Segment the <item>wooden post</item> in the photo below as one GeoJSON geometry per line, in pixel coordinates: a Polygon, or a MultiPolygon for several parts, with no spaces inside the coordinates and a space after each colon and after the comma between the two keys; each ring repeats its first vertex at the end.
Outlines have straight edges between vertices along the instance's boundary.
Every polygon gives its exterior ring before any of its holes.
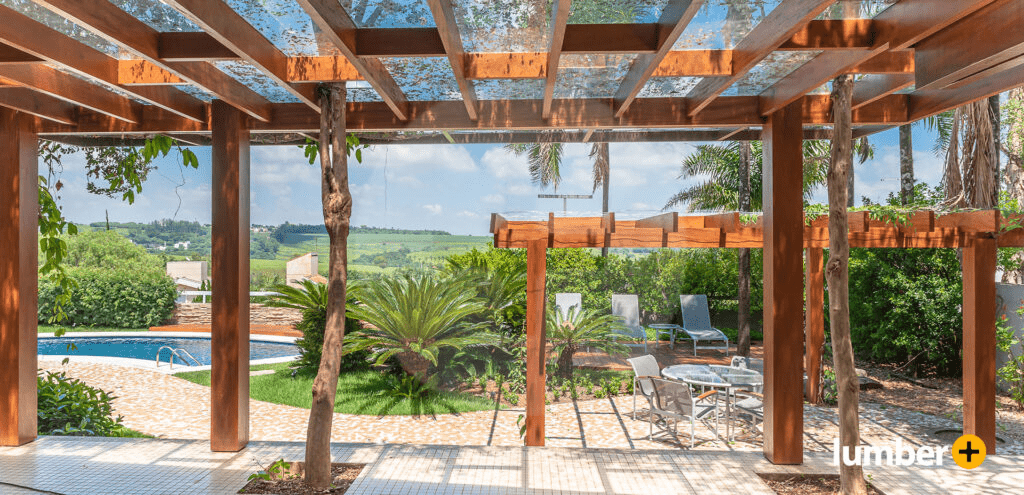
{"type": "Polygon", "coordinates": [[[38,174],[37,137],[31,116],[0,107],[0,247],[0,361],[0,439],[0,446],[18,446],[33,441],[37,435],[37,347],[38,193],[38,174]]]}
{"type": "Polygon", "coordinates": [[[525,442],[527,446],[545,446],[545,401],[546,379],[545,353],[546,339],[545,318],[546,304],[545,291],[547,236],[541,239],[529,241],[527,245],[527,296],[526,319],[527,344],[526,367],[526,431],[525,442]]]}
{"type": "Polygon", "coordinates": [[[212,105],[212,244],[211,257],[213,286],[212,309],[211,442],[212,451],[239,451],[247,445],[249,434],[249,189],[249,132],[244,125],[246,120],[240,112],[222,101],[216,99],[212,105]]]}
{"type": "Polygon", "coordinates": [[[765,365],[764,388],[764,455],[773,464],[801,464],[803,452],[803,420],[802,387],[794,385],[802,382],[803,368],[802,301],[803,251],[802,188],[802,138],[801,107],[797,104],[792,104],[769,115],[763,128],[764,152],[763,176],[764,270],[764,351],[765,365]]]}
{"type": "Polygon", "coordinates": [[[963,422],[964,433],[974,434],[984,441],[989,454],[996,452],[995,432],[996,428],[995,402],[996,398],[995,375],[996,371],[995,356],[996,291],[995,286],[996,256],[996,243],[993,237],[974,237],[963,250],[963,422]]]}
{"type": "Polygon", "coordinates": [[[808,380],[805,400],[815,404],[819,403],[821,382],[822,350],[824,342],[824,289],[823,248],[806,248],[806,279],[805,368],[808,380]]]}

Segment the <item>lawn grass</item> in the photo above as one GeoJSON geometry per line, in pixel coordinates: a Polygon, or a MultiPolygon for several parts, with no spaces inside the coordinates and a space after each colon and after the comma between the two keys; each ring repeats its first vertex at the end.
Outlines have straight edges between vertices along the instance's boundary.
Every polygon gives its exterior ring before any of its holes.
{"type": "MultiPolygon", "coordinates": [[[[342,374],[339,378],[336,399],[335,412],[349,414],[374,415],[424,415],[455,413],[495,409],[495,402],[471,395],[450,392],[434,392],[421,399],[409,399],[388,394],[395,387],[396,378],[376,371],[366,371],[342,374]]],[[[250,399],[310,409],[311,403],[312,377],[292,376],[288,363],[252,366],[251,371],[272,369],[276,373],[250,377],[250,399]]],[[[210,386],[210,371],[196,371],[179,373],[174,376],[205,386],[210,386]]]]}
{"type": "Polygon", "coordinates": [[[62,329],[69,333],[76,332],[142,332],[149,331],[149,328],[123,328],[101,327],[78,326],[76,327],[53,325],[46,325],[40,324],[38,327],[38,333],[55,333],[58,329],[62,329]]]}

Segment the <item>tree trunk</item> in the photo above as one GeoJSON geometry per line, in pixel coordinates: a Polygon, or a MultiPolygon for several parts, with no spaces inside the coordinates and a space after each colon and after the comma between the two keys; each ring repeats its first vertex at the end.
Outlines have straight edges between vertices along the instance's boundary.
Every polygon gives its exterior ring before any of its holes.
{"type": "MultiPolygon", "coordinates": [[[[832,93],[833,113],[835,119],[831,159],[828,175],[829,221],[829,258],[825,271],[828,283],[833,358],[839,393],[840,456],[842,462],[842,449],[849,449],[850,458],[859,443],[859,383],[856,373],[850,331],[848,273],[849,250],[847,202],[847,178],[853,163],[851,108],[853,78],[849,75],[841,75],[834,80],[832,93]]],[[[843,494],[866,494],[866,486],[861,465],[847,466],[840,461],[841,488],[843,494]]]]}
{"type": "MultiPolygon", "coordinates": [[[[1002,149],[1007,155],[1006,175],[1007,191],[1018,209],[1024,210],[1024,88],[1016,88],[1009,92],[1007,104],[1007,116],[1008,127],[1005,142],[1001,142],[1002,149]]],[[[1015,268],[1004,272],[1002,282],[1019,284],[1024,283],[1024,251],[1017,251],[1012,258],[1015,264],[1015,268]]]]}
{"type": "Polygon", "coordinates": [[[913,201],[914,177],[912,134],[911,123],[899,126],[900,171],[901,179],[901,204],[905,206],[913,201]]]}
{"type": "MultiPolygon", "coordinates": [[[[738,252],[738,321],[737,354],[748,358],[750,351],[750,248],[740,248],[738,252]]],[[[749,212],[751,205],[749,177],[751,154],[751,143],[743,140],[740,144],[739,191],[739,211],[744,212],[749,212]]]]}
{"type": "Polygon", "coordinates": [[[565,347],[560,353],[557,362],[557,372],[559,376],[570,381],[574,372],[573,357],[578,348],[576,345],[570,344],[565,347]]]}
{"type": "Polygon", "coordinates": [[[333,83],[328,86],[329,94],[320,96],[321,112],[321,128],[319,148],[322,176],[322,197],[324,221],[329,235],[328,300],[326,325],[321,362],[312,389],[312,402],[307,433],[305,468],[305,482],[313,488],[326,488],[330,482],[330,439],[344,333],[347,271],[347,240],[349,232],[352,204],[348,181],[347,147],[345,125],[346,91],[344,83],[333,83]]]}
{"type": "MultiPolygon", "coordinates": [[[[604,170],[602,184],[602,215],[609,213],[609,194],[610,172],[610,164],[609,143],[599,143],[601,156],[599,158],[605,169],[604,170]]],[[[602,257],[607,257],[608,253],[608,247],[602,247],[602,257]]]]}

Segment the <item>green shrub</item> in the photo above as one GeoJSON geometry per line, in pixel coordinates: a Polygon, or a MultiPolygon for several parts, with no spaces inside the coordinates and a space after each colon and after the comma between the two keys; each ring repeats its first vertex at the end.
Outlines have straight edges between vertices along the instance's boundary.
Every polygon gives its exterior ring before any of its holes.
{"type": "Polygon", "coordinates": [[[852,340],[857,357],[884,363],[904,364],[913,361],[907,369],[950,376],[960,375],[961,370],[962,316],[960,312],[962,301],[962,274],[954,249],[852,249],[850,256],[850,319],[852,340]]]}
{"type": "MultiPolygon", "coordinates": [[[[171,316],[177,294],[174,282],[162,272],[149,270],[112,270],[104,268],[78,267],[68,269],[68,273],[77,283],[77,287],[71,289],[71,301],[65,308],[68,318],[62,324],[72,326],[97,326],[119,328],[142,328],[161,324],[171,316]]],[[[40,321],[46,322],[52,313],[59,288],[48,280],[40,280],[38,294],[40,321]]]]}
{"type": "Polygon", "coordinates": [[[122,417],[113,417],[112,401],[115,397],[100,389],[89,386],[77,379],[68,378],[64,372],[57,373],[48,371],[42,376],[38,377],[38,430],[39,434],[82,436],[121,436],[126,429],[121,425],[122,417]]]}

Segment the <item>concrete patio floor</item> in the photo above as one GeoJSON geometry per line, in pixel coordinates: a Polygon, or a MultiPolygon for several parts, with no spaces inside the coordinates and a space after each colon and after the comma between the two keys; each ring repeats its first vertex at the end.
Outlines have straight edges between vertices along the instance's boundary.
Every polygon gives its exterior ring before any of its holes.
{"type": "MultiPolygon", "coordinates": [[[[757,452],[715,452],[709,451],[597,449],[352,444],[333,444],[334,461],[368,464],[349,490],[350,495],[423,493],[440,494],[634,494],[705,493],[771,494],[757,473],[835,474],[830,453],[809,453],[803,466],[773,466],[757,452]]],[[[279,458],[302,459],[304,444],[293,442],[253,442],[239,453],[212,453],[205,441],[66,437],[43,437],[26,446],[0,449],[0,493],[27,494],[235,494],[261,462],[264,466],[279,458]]],[[[1024,456],[989,456],[981,467],[970,471],[959,468],[948,458],[942,467],[877,467],[865,469],[873,484],[888,495],[932,493],[1001,494],[1017,493],[1024,484],[1024,456]]]]}

